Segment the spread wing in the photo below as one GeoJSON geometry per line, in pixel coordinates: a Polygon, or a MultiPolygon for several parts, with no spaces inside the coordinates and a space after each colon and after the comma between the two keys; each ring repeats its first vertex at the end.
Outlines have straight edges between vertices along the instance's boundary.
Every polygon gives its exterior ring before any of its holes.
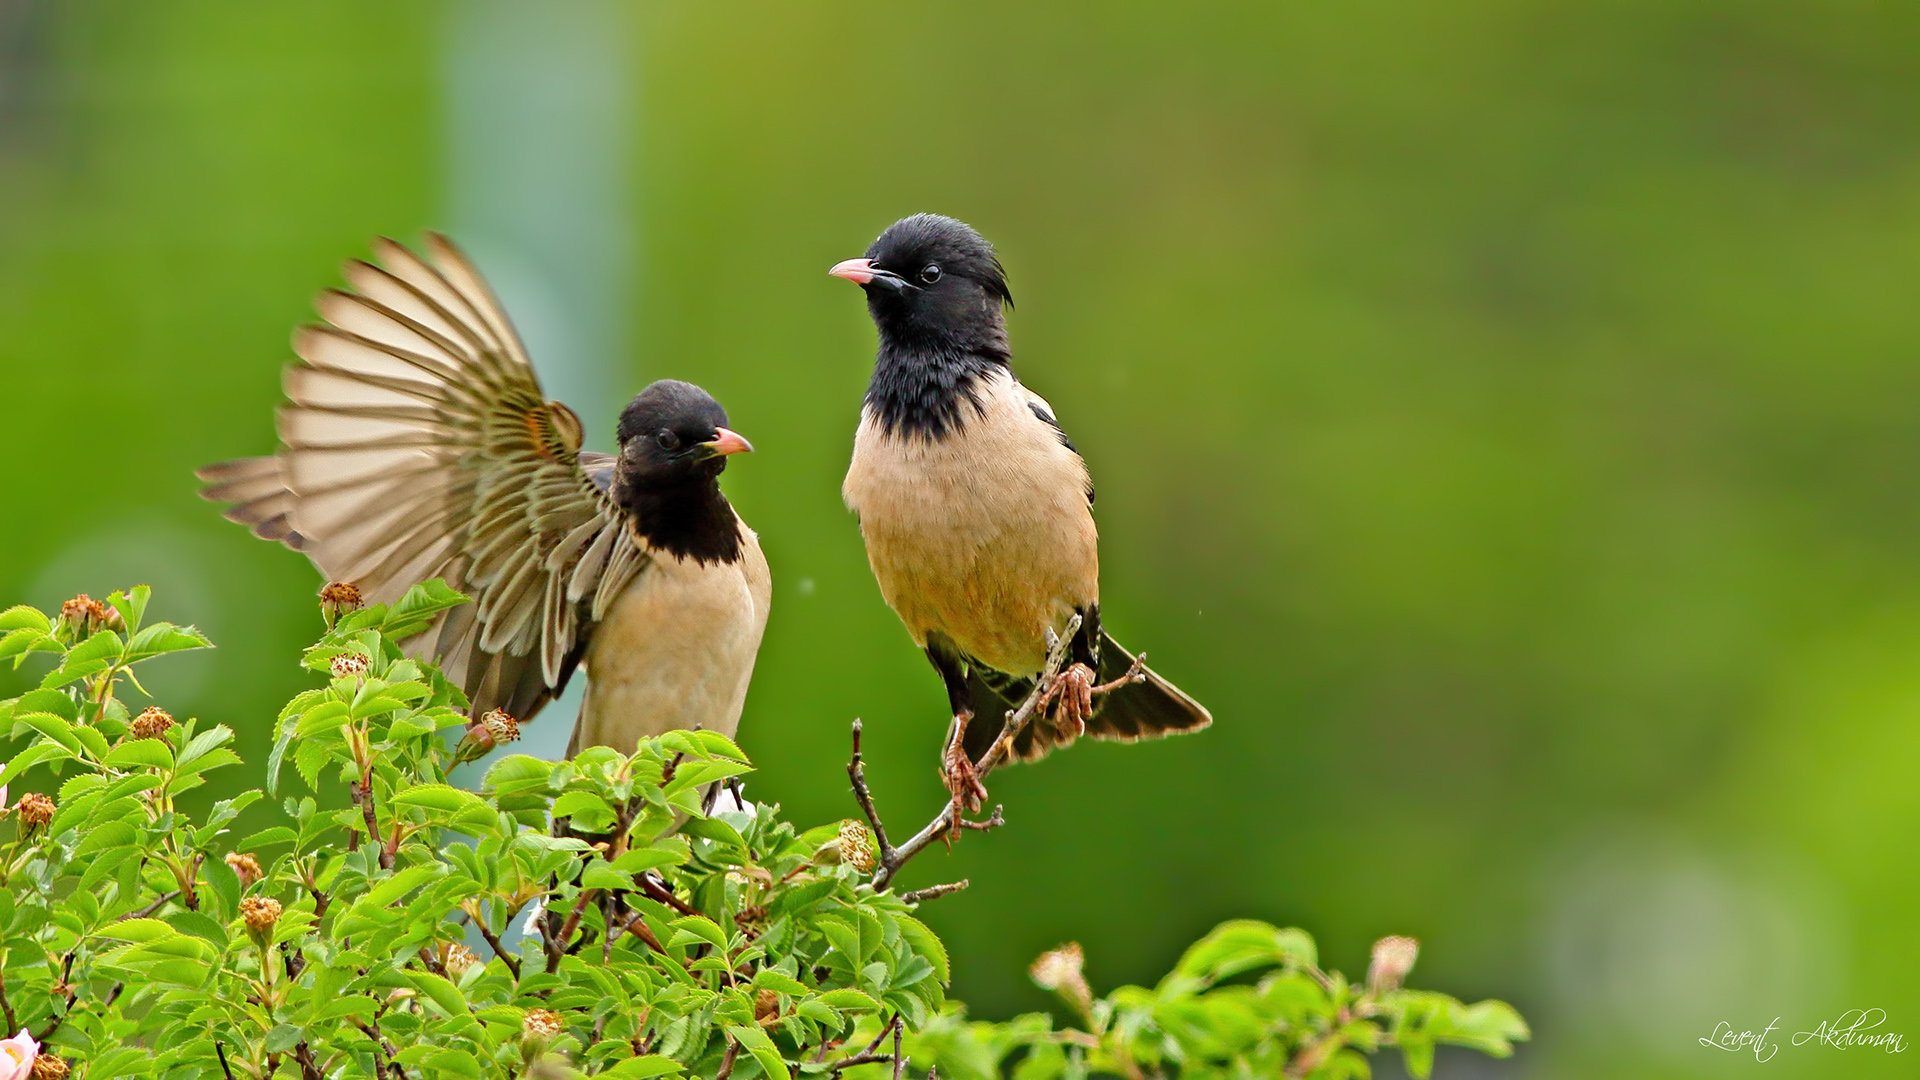
{"type": "Polygon", "coordinates": [[[226,516],[306,554],[330,580],[354,582],[371,602],[392,602],[419,581],[439,576],[475,601],[451,610],[407,647],[433,657],[471,699],[475,716],[497,706],[524,720],[560,690],[578,662],[587,632],[650,559],[608,494],[612,458],[581,451],[581,423],[567,407],[544,399],[525,352],[500,305],[470,261],[447,239],[429,235],[430,263],[392,240],[374,245],[381,266],[355,260],[343,270],[351,291],[329,290],[315,304],[323,322],[299,329],[292,344],[300,360],[286,368],[277,455],[209,466],[199,472],[207,498],[233,503],[226,516]]]}

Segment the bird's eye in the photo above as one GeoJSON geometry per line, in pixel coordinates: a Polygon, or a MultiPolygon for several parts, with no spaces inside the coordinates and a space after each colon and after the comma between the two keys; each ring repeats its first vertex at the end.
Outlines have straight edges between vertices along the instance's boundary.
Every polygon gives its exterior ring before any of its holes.
{"type": "Polygon", "coordinates": [[[678,449],[680,445],[680,439],[675,433],[669,430],[662,430],[656,435],[655,440],[658,446],[664,450],[672,451],[678,449]]]}
{"type": "Polygon", "coordinates": [[[940,279],[942,272],[938,264],[929,263],[920,271],[920,275],[923,281],[928,284],[932,284],[936,282],[940,279]]]}

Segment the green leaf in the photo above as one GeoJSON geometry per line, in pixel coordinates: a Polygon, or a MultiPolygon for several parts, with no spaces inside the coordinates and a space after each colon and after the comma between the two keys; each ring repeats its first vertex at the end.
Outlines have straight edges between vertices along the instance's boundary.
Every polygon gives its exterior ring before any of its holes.
{"type": "Polygon", "coordinates": [[[214,749],[232,740],[235,733],[225,725],[216,725],[211,728],[194,736],[180,752],[177,759],[179,768],[184,769],[214,749]]]}
{"type": "Polygon", "coordinates": [[[129,590],[115,590],[106,601],[121,614],[125,627],[130,631],[139,631],[152,592],[148,585],[140,584],[129,590]]]}
{"type": "Polygon", "coordinates": [[[1312,938],[1299,929],[1280,929],[1258,920],[1231,920],[1221,924],[1186,951],[1169,977],[1177,976],[1209,983],[1258,967],[1291,963],[1302,966],[1316,964],[1316,951],[1312,938]]]}
{"type": "Polygon", "coordinates": [[[34,651],[59,652],[62,647],[57,640],[44,631],[30,627],[23,627],[9,631],[0,637],[0,659],[13,658],[34,651]]]}
{"type": "Polygon", "coordinates": [[[670,1057],[650,1054],[623,1059],[610,1067],[602,1075],[620,1078],[620,1080],[651,1080],[651,1078],[684,1073],[684,1066],[670,1057]]]}
{"type": "Polygon", "coordinates": [[[22,604],[13,606],[0,613],[0,633],[26,628],[44,632],[51,630],[51,623],[47,615],[30,606],[22,604]]]}
{"type": "Polygon", "coordinates": [[[820,995],[818,1000],[838,1010],[845,1011],[855,1011],[859,1010],[876,1011],[881,1007],[874,998],[855,988],[844,987],[827,991],[820,995]]]}
{"type": "Polygon", "coordinates": [[[770,968],[764,968],[754,974],[753,985],[756,990],[770,990],[793,997],[803,997],[811,993],[806,986],[786,973],[770,968]]]}
{"type": "Polygon", "coordinates": [[[120,638],[114,631],[102,629],[72,648],[61,665],[49,673],[42,681],[41,688],[59,687],[104,670],[120,658],[124,646],[120,638]]]}
{"type": "Polygon", "coordinates": [[[167,923],[155,918],[121,919],[99,929],[95,935],[106,939],[137,943],[151,942],[178,935],[177,931],[167,923]]]}
{"type": "Polygon", "coordinates": [[[179,932],[203,939],[222,949],[229,945],[229,938],[224,926],[208,916],[196,911],[184,910],[175,912],[166,917],[165,921],[179,932]]]}
{"type": "Polygon", "coordinates": [[[949,958],[944,945],[931,929],[914,917],[903,914],[896,914],[892,917],[897,921],[902,935],[913,950],[930,962],[941,983],[946,986],[951,980],[949,958]]]}
{"type": "Polygon", "coordinates": [[[24,725],[38,732],[64,749],[69,755],[77,758],[83,756],[83,746],[72,725],[68,721],[49,713],[28,713],[16,716],[16,725],[24,725]]]}
{"type": "Polygon", "coordinates": [[[264,1049],[271,1053],[284,1053],[291,1050],[305,1039],[305,1032],[302,1028],[288,1024],[278,1024],[266,1034],[264,1041],[264,1049]]]}
{"type": "Polygon", "coordinates": [[[33,689],[14,700],[14,714],[23,714],[31,712],[42,712],[51,713],[71,723],[77,723],[79,719],[79,707],[68,692],[55,689],[33,689]]]}
{"type": "Polygon", "coordinates": [[[725,1030],[737,1042],[746,1048],[761,1067],[766,1076],[772,1080],[792,1080],[791,1072],[769,1036],[761,1028],[736,1025],[728,1025],[725,1030]]]}
{"type": "Polygon", "coordinates": [[[464,1077],[479,1078],[484,1075],[480,1062],[474,1055],[465,1050],[455,1048],[437,1050],[426,1057],[423,1063],[427,1069],[464,1077]]]}
{"type": "Polygon", "coordinates": [[[724,931],[713,921],[703,916],[691,915],[674,920],[667,925],[678,931],[684,931],[694,939],[708,943],[723,953],[727,951],[727,939],[724,931]]]}
{"type": "Polygon", "coordinates": [[[471,792],[445,784],[423,784],[406,789],[392,797],[391,802],[399,806],[417,807],[451,813],[478,811],[491,814],[485,802],[471,792]]]}
{"type": "Polygon", "coordinates": [[[629,849],[611,862],[615,869],[637,874],[648,870],[682,864],[688,859],[688,853],[683,849],[650,847],[629,849]]]}
{"type": "Polygon", "coordinates": [[[31,745],[15,754],[0,771],[0,785],[9,784],[34,765],[50,757],[63,758],[70,755],[62,745],[56,742],[43,742],[31,745]]]}
{"type": "Polygon", "coordinates": [[[75,850],[76,857],[104,850],[111,847],[136,845],[140,836],[133,826],[123,821],[102,822],[87,832],[75,850]]]}
{"type": "Polygon", "coordinates": [[[236,844],[236,850],[250,852],[262,847],[285,843],[294,843],[297,839],[297,835],[291,828],[284,826],[274,826],[249,835],[236,844]]]}
{"type": "Polygon", "coordinates": [[[295,727],[293,738],[297,740],[307,740],[320,733],[333,731],[345,725],[350,720],[350,711],[346,703],[336,699],[322,702],[302,713],[295,727]]]}
{"type": "Polygon", "coordinates": [[[590,831],[600,831],[610,826],[615,819],[615,813],[612,807],[599,795],[589,791],[570,791],[562,794],[554,802],[550,813],[557,818],[577,818],[580,828],[590,831]]]}
{"type": "Polygon", "coordinates": [[[162,622],[145,628],[137,632],[126,647],[124,658],[125,663],[134,663],[169,653],[212,647],[212,642],[196,628],[191,626],[182,627],[162,622]]]}
{"type": "Polygon", "coordinates": [[[415,988],[428,997],[445,1013],[450,1016],[463,1017],[468,1015],[468,1005],[464,994],[446,978],[430,972],[410,972],[409,976],[415,988]]]}
{"type": "Polygon", "coordinates": [[[173,764],[172,748],[164,739],[150,738],[133,740],[122,743],[111,751],[103,762],[107,767],[128,770],[142,768],[169,769],[173,764]]]}
{"type": "Polygon", "coordinates": [[[580,879],[580,885],[584,888],[615,890],[631,890],[635,888],[635,882],[632,874],[616,869],[605,861],[595,860],[586,864],[580,879]]]}
{"type": "Polygon", "coordinates": [[[469,598],[447,586],[443,580],[436,578],[412,587],[403,597],[388,608],[381,628],[384,633],[395,640],[401,640],[425,629],[439,612],[467,602],[469,598]]]}

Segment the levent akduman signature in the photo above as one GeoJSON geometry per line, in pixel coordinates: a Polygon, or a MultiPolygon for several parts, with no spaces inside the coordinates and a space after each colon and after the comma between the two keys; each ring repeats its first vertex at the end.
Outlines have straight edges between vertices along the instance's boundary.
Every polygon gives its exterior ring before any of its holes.
{"type": "MultiPolygon", "coordinates": [[[[1887,1014],[1882,1008],[1852,1010],[1831,1021],[1821,1020],[1814,1029],[1794,1033],[1791,1037],[1792,1046],[1824,1046],[1838,1049],[1861,1048],[1877,1048],[1889,1053],[1902,1053],[1908,1047],[1903,1033],[1876,1030],[1887,1021],[1887,1014]]],[[[1771,1037],[1779,1028],[1781,1018],[1776,1017],[1761,1030],[1737,1030],[1727,1021],[1720,1022],[1711,1035],[1697,1039],[1702,1046],[1732,1052],[1752,1052],[1759,1063],[1769,1061],[1779,1052],[1780,1044],[1771,1037]]]]}

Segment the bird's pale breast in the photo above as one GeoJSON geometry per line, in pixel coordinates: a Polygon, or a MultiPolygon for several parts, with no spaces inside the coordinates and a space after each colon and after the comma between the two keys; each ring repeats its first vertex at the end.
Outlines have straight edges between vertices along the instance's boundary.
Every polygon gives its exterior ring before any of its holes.
{"type": "Polygon", "coordinates": [[[576,748],[604,744],[630,754],[641,737],[657,736],[669,730],[698,728],[734,737],[770,607],[770,573],[755,534],[742,523],[742,558],[736,563],[705,563],[661,553],[637,576],[594,633],[586,659],[588,686],[574,740],[576,748]]]}
{"type": "Polygon", "coordinates": [[[1046,629],[1060,630],[1075,609],[1098,600],[1097,534],[1086,495],[1088,478],[1084,462],[1029,405],[1030,395],[1008,373],[998,371],[981,385],[979,414],[965,409],[962,426],[939,437],[886,433],[869,409],[863,416],[842,494],[859,517],[872,569],[884,596],[921,646],[933,632],[946,635],[964,653],[1000,671],[1021,676],[1037,672],[1044,661],[1046,629]]]}

